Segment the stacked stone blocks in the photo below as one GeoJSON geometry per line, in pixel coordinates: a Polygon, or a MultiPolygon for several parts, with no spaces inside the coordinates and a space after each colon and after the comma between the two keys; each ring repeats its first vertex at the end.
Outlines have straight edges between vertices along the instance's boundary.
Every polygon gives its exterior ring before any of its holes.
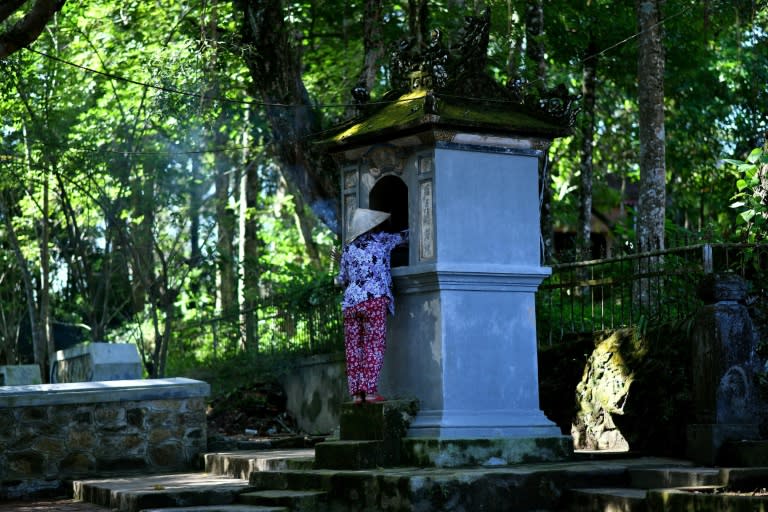
{"type": "Polygon", "coordinates": [[[100,389],[98,382],[75,385],[21,386],[0,388],[0,406],[3,410],[0,420],[0,498],[19,496],[49,488],[54,489],[71,479],[134,471],[152,472],[185,470],[199,466],[199,457],[206,451],[206,396],[210,392],[207,384],[187,379],[160,379],[156,381],[124,381],[105,390],[100,389]],[[67,386],[57,398],[56,389],[67,386]],[[154,400],[146,395],[156,395],[154,400]]]}

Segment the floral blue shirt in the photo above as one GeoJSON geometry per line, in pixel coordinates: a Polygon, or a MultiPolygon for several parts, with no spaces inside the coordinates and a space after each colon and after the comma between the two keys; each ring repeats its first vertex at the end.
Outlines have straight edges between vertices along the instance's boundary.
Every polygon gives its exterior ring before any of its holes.
{"type": "Polygon", "coordinates": [[[342,304],[342,309],[346,309],[373,298],[385,296],[389,298],[389,312],[394,315],[394,301],[392,293],[392,280],[390,268],[391,258],[391,252],[396,246],[404,244],[408,241],[408,230],[398,233],[390,233],[380,232],[363,234],[344,247],[341,256],[338,279],[345,288],[342,304]]]}

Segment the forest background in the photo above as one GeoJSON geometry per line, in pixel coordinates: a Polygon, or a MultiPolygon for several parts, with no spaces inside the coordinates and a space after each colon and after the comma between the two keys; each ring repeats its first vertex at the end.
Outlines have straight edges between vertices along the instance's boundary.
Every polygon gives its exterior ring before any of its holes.
{"type": "Polygon", "coordinates": [[[518,80],[532,93],[561,84],[581,97],[581,110],[572,136],[557,140],[549,150],[542,224],[545,263],[570,257],[565,249],[592,256],[662,247],[680,233],[715,240],[761,240],[766,213],[765,138],[768,127],[768,9],[765,1],[749,0],[582,0],[396,1],[376,0],[254,1],[10,0],[0,10],[0,363],[39,362],[44,370],[55,349],[55,326],[80,326],[89,340],[136,342],[149,377],[163,376],[249,354],[251,362],[269,343],[256,324],[261,317],[279,318],[284,309],[315,307],[337,299],[330,284],[334,268],[330,250],[339,244],[338,174],[332,161],[311,142],[356,112],[351,90],[362,84],[376,101],[389,89],[389,54],[403,37],[424,45],[438,27],[449,41],[459,33],[465,17],[491,10],[489,72],[501,83],[518,80]],[[641,211],[650,186],[660,201],[654,214],[641,211]],[[655,220],[653,244],[643,243],[643,224],[655,220]],[[644,136],[644,114],[656,128],[644,136]],[[593,248],[596,232],[604,242],[593,248]]]}

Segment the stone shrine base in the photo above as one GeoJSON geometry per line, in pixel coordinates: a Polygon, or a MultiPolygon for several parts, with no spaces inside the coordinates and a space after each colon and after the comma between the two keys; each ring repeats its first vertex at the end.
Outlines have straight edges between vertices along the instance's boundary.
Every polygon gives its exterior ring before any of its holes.
{"type": "Polygon", "coordinates": [[[319,443],[316,447],[315,467],[329,469],[358,469],[382,467],[409,466],[427,468],[492,467],[531,462],[551,462],[567,460],[573,458],[573,446],[571,437],[559,435],[539,436],[531,432],[529,436],[451,439],[439,437],[409,437],[407,433],[414,417],[418,418],[416,401],[402,400],[360,405],[343,404],[340,422],[340,439],[319,443]]]}
{"type": "Polygon", "coordinates": [[[571,459],[573,455],[573,447],[572,438],[566,436],[548,437],[475,439],[406,438],[402,440],[404,457],[404,463],[419,467],[441,467],[445,468],[473,466],[491,467],[522,463],[563,461],[571,459]]]}
{"type": "Polygon", "coordinates": [[[686,456],[694,462],[705,465],[714,465],[723,463],[722,458],[729,455],[724,448],[727,443],[732,442],[756,440],[760,438],[758,424],[690,424],[687,428],[686,456]]]}

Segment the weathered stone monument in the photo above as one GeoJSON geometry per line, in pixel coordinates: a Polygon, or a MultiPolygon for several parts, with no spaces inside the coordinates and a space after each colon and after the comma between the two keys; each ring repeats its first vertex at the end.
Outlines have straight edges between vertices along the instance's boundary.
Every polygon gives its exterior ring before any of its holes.
{"type": "Polygon", "coordinates": [[[88,342],[79,344],[64,350],[57,351],[54,359],[51,363],[51,383],[59,383],[86,382],[141,379],[143,370],[141,360],[136,345],[127,343],[88,342]]]}
{"type": "Polygon", "coordinates": [[[697,314],[692,335],[692,360],[694,417],[687,430],[687,456],[698,463],[712,465],[721,461],[721,449],[726,442],[759,439],[760,410],[764,405],[754,384],[756,372],[760,370],[755,350],[757,342],[752,321],[744,302],[747,290],[746,282],[736,274],[709,274],[700,287],[700,294],[705,304],[697,314]]]}
{"type": "Polygon", "coordinates": [[[42,382],[40,370],[40,366],[35,364],[27,364],[23,365],[8,365],[0,366],[0,386],[25,385],[41,384],[42,382]]]}
{"type": "Polygon", "coordinates": [[[421,408],[408,430],[408,440],[423,463],[446,466],[478,463],[560,459],[570,454],[572,442],[539,408],[535,310],[534,293],[550,271],[541,265],[539,215],[540,195],[539,172],[552,139],[567,133],[575,117],[574,99],[563,90],[545,92],[516,81],[503,88],[485,72],[489,19],[472,18],[466,26],[461,43],[446,50],[437,31],[425,49],[404,41],[393,57],[393,83],[397,89],[374,106],[365,104],[366,90],[356,90],[361,116],[340,129],[329,143],[341,166],[342,207],[345,230],[356,207],[390,211],[392,230],[410,229],[410,246],[393,256],[396,314],[390,321],[388,345],[380,387],[390,397],[417,398],[421,408]]]}

